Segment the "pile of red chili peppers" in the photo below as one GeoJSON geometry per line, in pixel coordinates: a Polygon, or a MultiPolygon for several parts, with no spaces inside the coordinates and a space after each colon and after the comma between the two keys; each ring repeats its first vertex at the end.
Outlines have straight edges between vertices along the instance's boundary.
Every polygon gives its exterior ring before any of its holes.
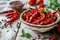
{"type": "Polygon", "coordinates": [[[29,23],[36,24],[40,24],[44,25],[54,23],[52,22],[56,21],[57,17],[55,13],[57,12],[45,11],[45,8],[44,10],[32,9],[31,9],[27,11],[23,14],[23,20],[29,23]]]}
{"type": "Polygon", "coordinates": [[[6,10],[8,11],[4,11],[0,13],[5,13],[8,19],[9,18],[9,20],[7,20],[5,24],[4,24],[5,26],[8,22],[8,24],[12,22],[18,18],[20,13],[21,13],[21,10],[16,11],[12,10],[6,10]]]}

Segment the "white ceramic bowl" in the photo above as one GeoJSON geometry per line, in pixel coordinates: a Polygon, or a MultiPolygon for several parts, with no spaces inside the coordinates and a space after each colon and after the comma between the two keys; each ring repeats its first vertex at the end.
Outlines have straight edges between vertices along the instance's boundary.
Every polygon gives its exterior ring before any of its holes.
{"type": "Polygon", "coordinates": [[[13,1],[9,3],[11,8],[16,9],[14,10],[19,10],[23,8],[24,4],[20,1],[13,1]],[[13,3],[17,3],[15,2],[20,2],[20,4],[14,5],[11,4],[13,3]]]}
{"type": "MultiPolygon", "coordinates": [[[[57,17],[57,20],[54,22],[50,24],[44,25],[37,25],[25,22],[22,17],[22,16],[24,13],[25,12],[29,10],[31,9],[29,9],[25,11],[21,14],[20,18],[21,20],[21,22],[25,25],[27,25],[24,27],[27,27],[32,30],[35,30],[41,32],[45,32],[55,27],[56,25],[59,21],[59,15],[60,14],[56,13],[57,17]]],[[[48,9],[51,11],[52,11],[54,10],[48,9]]]]}

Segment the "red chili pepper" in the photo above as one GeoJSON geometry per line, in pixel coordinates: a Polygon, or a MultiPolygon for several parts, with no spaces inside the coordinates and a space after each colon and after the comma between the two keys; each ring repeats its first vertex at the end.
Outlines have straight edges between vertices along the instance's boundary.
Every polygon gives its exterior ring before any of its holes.
{"type": "Polygon", "coordinates": [[[30,8],[31,10],[32,15],[33,14],[39,10],[37,9],[30,8]]]}
{"type": "Polygon", "coordinates": [[[11,23],[12,22],[18,18],[18,15],[14,14],[13,17],[9,18],[11,19],[7,21],[7,23],[11,23]]]}
{"type": "Polygon", "coordinates": [[[3,25],[7,25],[5,24],[10,23],[17,19],[19,17],[19,13],[21,12],[18,11],[12,14],[14,15],[3,25]]]}
{"type": "Polygon", "coordinates": [[[26,18],[26,22],[30,21],[29,20],[29,15],[27,13],[26,18]]]}
{"type": "Polygon", "coordinates": [[[32,17],[32,13],[28,11],[23,14],[23,18],[27,23],[29,21],[30,17],[31,15],[32,17]]]}
{"type": "Polygon", "coordinates": [[[40,23],[45,24],[49,24],[55,21],[56,17],[55,12],[56,14],[55,10],[54,12],[49,11],[45,12],[46,11],[42,10],[41,11],[37,9],[29,9],[32,11],[29,11],[25,13],[24,12],[23,18],[24,20],[30,23],[35,24],[39,24],[40,23]],[[38,17],[39,17],[39,18],[38,19],[38,17]]]}
{"type": "Polygon", "coordinates": [[[56,35],[52,35],[54,36],[48,40],[55,40],[56,39],[56,35]]]}
{"type": "Polygon", "coordinates": [[[23,11],[19,10],[17,11],[15,12],[17,13],[21,13],[23,11]]]}
{"type": "Polygon", "coordinates": [[[53,23],[57,18],[56,14],[52,14],[54,15],[51,15],[52,21],[51,19],[50,23],[53,23]]]}
{"type": "Polygon", "coordinates": [[[6,16],[9,18],[13,17],[13,15],[8,15],[10,16],[6,16]]]}
{"type": "Polygon", "coordinates": [[[60,15],[60,9],[54,11],[58,12],[60,15]]]}
{"type": "Polygon", "coordinates": [[[33,24],[39,24],[40,20],[36,19],[37,20],[31,23],[33,24]]]}
{"type": "Polygon", "coordinates": [[[41,4],[38,4],[37,8],[38,10],[43,9],[44,11],[44,6],[41,2],[41,4]]]}
{"type": "Polygon", "coordinates": [[[37,20],[31,23],[34,24],[39,24],[39,21],[40,23],[43,19],[44,21],[45,15],[41,15],[41,16],[42,17],[37,20]]]}
{"type": "Polygon", "coordinates": [[[60,10],[55,10],[54,13],[56,13],[60,10]]]}
{"type": "Polygon", "coordinates": [[[50,11],[48,11],[45,13],[46,17],[50,17],[51,15],[50,16],[50,11]]]}
{"type": "Polygon", "coordinates": [[[26,21],[26,17],[27,13],[24,13],[23,16],[22,16],[25,21],[26,21]]]}
{"type": "Polygon", "coordinates": [[[24,13],[23,16],[24,17],[28,14],[26,13],[24,13]]]}
{"type": "Polygon", "coordinates": [[[4,13],[14,12],[14,10],[8,10],[6,11],[1,12],[4,13]]]}
{"type": "Polygon", "coordinates": [[[14,12],[14,10],[8,10],[6,11],[0,12],[0,14],[2,14],[7,13],[14,12]]]}
{"type": "Polygon", "coordinates": [[[30,10],[34,10],[34,8],[31,8],[29,7],[30,10]]]}
{"type": "Polygon", "coordinates": [[[57,15],[55,13],[53,16],[54,21],[57,17],[57,15]]]}
{"type": "Polygon", "coordinates": [[[55,10],[54,12],[50,12],[50,15],[54,15],[56,12],[55,10]]]}
{"type": "Polygon", "coordinates": [[[8,16],[15,14],[14,13],[14,12],[10,12],[5,15],[8,16]]]}
{"type": "Polygon", "coordinates": [[[60,22],[59,22],[57,30],[60,35],[60,22]]]}
{"type": "Polygon", "coordinates": [[[33,13],[38,12],[38,11],[37,7],[36,10],[35,8],[33,13]]]}
{"type": "Polygon", "coordinates": [[[37,0],[36,3],[37,4],[43,3],[43,0],[37,0]]]}
{"type": "Polygon", "coordinates": [[[53,18],[48,18],[44,20],[43,19],[42,24],[48,24],[52,19],[53,18]]]}
{"type": "Polygon", "coordinates": [[[29,22],[33,22],[31,21],[35,18],[38,17],[39,13],[38,15],[38,12],[35,12],[30,18],[29,22]]]}
{"type": "Polygon", "coordinates": [[[37,0],[28,0],[28,4],[30,5],[34,5],[36,1],[37,0]]]}

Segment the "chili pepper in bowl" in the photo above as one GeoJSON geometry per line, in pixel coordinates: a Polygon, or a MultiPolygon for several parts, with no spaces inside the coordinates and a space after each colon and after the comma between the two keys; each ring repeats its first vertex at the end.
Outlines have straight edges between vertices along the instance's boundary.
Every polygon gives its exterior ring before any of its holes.
{"type": "Polygon", "coordinates": [[[33,22],[31,21],[39,15],[38,12],[35,12],[30,18],[29,22],[33,22]]]}
{"type": "Polygon", "coordinates": [[[58,27],[57,30],[60,35],[60,23],[58,23],[58,27]]]}
{"type": "Polygon", "coordinates": [[[34,24],[39,25],[41,22],[43,26],[44,25],[50,24],[56,21],[57,17],[56,12],[54,11],[48,11],[50,10],[45,11],[45,9],[40,10],[42,9],[39,10],[35,9],[31,9],[27,11],[23,14],[23,20],[29,23],[30,23],[34,24]]]}
{"type": "Polygon", "coordinates": [[[49,24],[51,22],[52,18],[47,18],[41,22],[43,23],[41,24],[49,24]]]}
{"type": "Polygon", "coordinates": [[[40,13],[40,17],[38,18],[39,19],[31,23],[35,24],[39,24],[43,19],[44,21],[45,15],[40,13]]]}
{"type": "Polygon", "coordinates": [[[29,19],[29,15],[27,13],[26,17],[26,21],[27,23],[29,19]]]}
{"type": "Polygon", "coordinates": [[[50,15],[50,13],[54,11],[49,9],[47,11],[45,11],[45,8],[43,9],[43,11],[41,11],[39,10],[37,11],[37,9],[29,9],[25,11],[21,14],[20,18],[21,18],[21,21],[24,25],[27,25],[25,27],[27,26],[28,28],[30,28],[31,30],[38,30],[36,32],[39,31],[39,33],[48,31],[56,26],[55,24],[57,24],[59,20],[59,14],[56,13],[53,13],[53,15],[50,15]],[[28,15],[30,15],[30,16],[28,16],[29,20],[26,22],[26,16],[25,15],[27,15],[27,13],[28,13],[28,15]],[[42,21],[46,21],[46,23],[44,24],[41,23],[42,21]],[[54,20],[53,19],[55,17],[54,15],[56,14],[56,18],[54,20]],[[51,20],[53,21],[51,22],[51,20]],[[26,14],[24,15],[24,14],[26,14]],[[52,17],[54,17],[52,18],[52,17]],[[27,12],[28,11],[28,12],[27,12]],[[45,12],[44,11],[45,11],[45,12]],[[29,13],[30,12],[30,13],[29,13]],[[47,15],[46,14],[47,14],[47,15]],[[48,20],[47,20],[48,19],[48,20]],[[51,23],[50,22],[51,22],[51,23]]]}

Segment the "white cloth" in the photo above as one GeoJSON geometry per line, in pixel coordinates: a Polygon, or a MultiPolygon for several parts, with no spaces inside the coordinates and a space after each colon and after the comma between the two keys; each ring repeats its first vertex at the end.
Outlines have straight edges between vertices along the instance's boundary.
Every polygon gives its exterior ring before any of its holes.
{"type": "Polygon", "coordinates": [[[15,40],[16,34],[17,30],[16,32],[17,29],[9,28],[4,28],[6,29],[1,29],[0,32],[0,40],[15,40]]]}

